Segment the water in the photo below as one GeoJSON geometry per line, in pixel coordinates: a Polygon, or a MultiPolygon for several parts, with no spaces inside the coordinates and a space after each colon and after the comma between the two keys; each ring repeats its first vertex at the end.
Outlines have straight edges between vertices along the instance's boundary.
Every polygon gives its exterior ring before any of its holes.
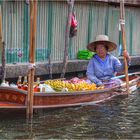
{"type": "Polygon", "coordinates": [[[32,124],[28,124],[25,118],[25,111],[16,112],[15,114],[12,110],[9,114],[6,110],[0,113],[0,139],[94,139],[92,138],[101,139],[140,139],[140,95],[138,90],[127,98],[116,98],[110,101],[100,104],[96,105],[92,105],[77,107],[71,108],[73,107],[59,109],[47,110],[40,111],[35,114],[32,124]]]}

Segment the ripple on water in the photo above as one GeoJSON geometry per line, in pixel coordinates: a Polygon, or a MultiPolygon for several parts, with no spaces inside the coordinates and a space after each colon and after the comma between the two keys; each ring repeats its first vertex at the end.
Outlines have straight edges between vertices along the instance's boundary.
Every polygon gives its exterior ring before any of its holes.
{"type": "Polygon", "coordinates": [[[34,117],[32,124],[27,124],[25,117],[25,112],[16,113],[12,112],[10,114],[5,111],[0,115],[1,122],[0,120],[0,138],[3,139],[60,139],[80,139],[78,138],[86,139],[90,138],[111,139],[140,139],[140,95],[138,91],[126,98],[116,98],[112,100],[101,104],[84,106],[71,108],[65,108],[49,110],[44,110],[37,113],[34,117]]]}

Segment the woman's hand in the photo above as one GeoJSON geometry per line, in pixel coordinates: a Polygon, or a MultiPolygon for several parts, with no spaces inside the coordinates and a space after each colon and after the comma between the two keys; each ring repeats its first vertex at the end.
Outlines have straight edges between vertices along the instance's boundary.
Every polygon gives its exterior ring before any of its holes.
{"type": "Polygon", "coordinates": [[[130,65],[131,57],[130,57],[128,52],[126,50],[124,52],[123,50],[123,55],[126,59],[129,66],[130,65]]]}
{"type": "Polygon", "coordinates": [[[123,50],[123,55],[127,60],[128,61],[132,60],[131,59],[128,52],[125,50],[124,52],[123,50]]]}

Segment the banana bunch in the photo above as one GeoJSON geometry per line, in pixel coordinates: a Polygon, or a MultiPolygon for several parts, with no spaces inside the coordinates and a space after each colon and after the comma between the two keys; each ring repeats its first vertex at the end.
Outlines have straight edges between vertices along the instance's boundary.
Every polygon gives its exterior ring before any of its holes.
{"type": "Polygon", "coordinates": [[[60,80],[48,80],[44,83],[49,85],[56,90],[60,91],[65,88],[69,89],[67,90],[69,91],[73,91],[75,87],[73,86],[75,85],[68,82],[60,80]]]}
{"type": "Polygon", "coordinates": [[[48,80],[44,82],[46,83],[44,84],[47,84],[51,86],[53,88],[57,90],[61,90],[60,91],[64,88],[65,88],[65,82],[60,80],[48,80]]]}
{"type": "Polygon", "coordinates": [[[89,84],[83,81],[78,83],[71,83],[66,81],[58,80],[48,80],[44,82],[46,83],[44,84],[48,84],[49,85],[56,90],[57,90],[61,91],[62,89],[67,88],[69,92],[70,91],[83,91],[92,90],[101,89],[104,87],[98,87],[97,89],[96,84],[92,83],[94,84],[89,84]]]}
{"type": "Polygon", "coordinates": [[[77,91],[83,91],[92,90],[96,90],[97,86],[96,88],[96,84],[92,83],[93,84],[89,84],[85,82],[81,82],[77,84],[76,83],[76,87],[75,85],[77,91]]]}

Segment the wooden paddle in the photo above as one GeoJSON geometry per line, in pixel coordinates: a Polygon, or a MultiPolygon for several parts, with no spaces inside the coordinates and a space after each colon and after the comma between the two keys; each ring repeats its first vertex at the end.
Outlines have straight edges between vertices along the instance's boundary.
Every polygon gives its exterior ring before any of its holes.
{"type": "MultiPolygon", "coordinates": [[[[120,22],[122,34],[122,41],[123,51],[126,51],[126,41],[125,26],[125,21],[124,16],[125,18],[124,4],[124,0],[120,0],[120,22]]],[[[128,70],[128,66],[127,61],[125,55],[124,57],[125,71],[126,84],[127,92],[128,94],[129,92],[129,83],[128,70]]]]}

